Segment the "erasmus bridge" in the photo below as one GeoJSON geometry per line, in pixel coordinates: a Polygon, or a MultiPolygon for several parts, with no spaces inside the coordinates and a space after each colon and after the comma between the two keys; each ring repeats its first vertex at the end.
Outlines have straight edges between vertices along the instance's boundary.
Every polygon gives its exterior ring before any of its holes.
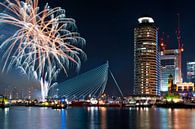
{"type": "Polygon", "coordinates": [[[66,81],[61,83],[54,86],[49,90],[48,97],[54,98],[58,98],[77,99],[82,99],[94,97],[97,98],[104,94],[106,87],[108,79],[108,75],[111,75],[112,79],[113,79],[115,84],[121,95],[123,98],[123,94],[119,86],[110,69],[109,70],[109,65],[108,60],[106,63],[98,67],[86,72],[66,81]]]}

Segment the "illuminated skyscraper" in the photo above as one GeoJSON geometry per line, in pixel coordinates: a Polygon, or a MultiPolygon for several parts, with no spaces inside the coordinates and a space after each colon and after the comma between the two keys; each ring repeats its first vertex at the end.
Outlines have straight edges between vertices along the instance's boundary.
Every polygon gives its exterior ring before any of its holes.
{"type": "Polygon", "coordinates": [[[195,82],[195,62],[187,62],[187,78],[189,82],[195,82]]]}
{"type": "Polygon", "coordinates": [[[169,75],[172,75],[173,77],[173,82],[175,85],[178,81],[179,83],[178,76],[178,49],[171,49],[169,50],[165,50],[161,51],[160,60],[161,58],[161,70],[160,74],[161,80],[160,78],[161,82],[160,80],[161,90],[163,92],[167,92],[168,90],[168,81],[169,75]]]}
{"type": "Polygon", "coordinates": [[[159,80],[160,82],[159,74],[160,70],[158,46],[158,34],[157,29],[154,25],[154,20],[150,17],[140,17],[138,20],[139,24],[138,25],[134,30],[134,94],[137,95],[159,95],[160,93],[160,85],[159,80]]]}

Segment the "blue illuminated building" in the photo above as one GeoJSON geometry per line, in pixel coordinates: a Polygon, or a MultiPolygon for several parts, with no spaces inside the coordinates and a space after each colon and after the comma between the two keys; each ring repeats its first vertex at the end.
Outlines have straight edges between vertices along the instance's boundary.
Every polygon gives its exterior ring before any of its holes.
{"type": "Polygon", "coordinates": [[[187,62],[187,78],[189,82],[195,82],[195,62],[187,62]]]}

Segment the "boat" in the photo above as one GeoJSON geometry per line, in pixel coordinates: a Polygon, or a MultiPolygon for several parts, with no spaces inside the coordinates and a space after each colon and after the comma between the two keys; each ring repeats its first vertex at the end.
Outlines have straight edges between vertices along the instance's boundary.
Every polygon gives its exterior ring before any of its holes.
{"type": "Polygon", "coordinates": [[[185,102],[184,104],[192,107],[195,108],[195,103],[193,102],[185,102]]]}
{"type": "Polygon", "coordinates": [[[111,107],[123,107],[123,104],[121,103],[110,103],[106,106],[111,107]]]}
{"type": "Polygon", "coordinates": [[[169,108],[195,108],[195,104],[193,103],[191,103],[187,102],[189,103],[183,102],[176,103],[170,102],[168,103],[160,103],[156,104],[155,103],[156,107],[169,108]]]}
{"type": "Polygon", "coordinates": [[[5,108],[10,106],[9,100],[3,96],[0,96],[0,108],[5,108]]]}
{"type": "Polygon", "coordinates": [[[135,104],[135,107],[152,107],[153,105],[153,104],[149,102],[151,101],[146,100],[137,100],[135,104]]]}
{"type": "Polygon", "coordinates": [[[136,101],[132,100],[124,102],[124,107],[136,107],[136,101]]]}
{"type": "Polygon", "coordinates": [[[64,109],[68,106],[65,104],[56,104],[52,106],[52,109],[64,109]]]}
{"type": "Polygon", "coordinates": [[[91,103],[87,101],[73,101],[68,105],[71,106],[91,106],[91,103]]]}

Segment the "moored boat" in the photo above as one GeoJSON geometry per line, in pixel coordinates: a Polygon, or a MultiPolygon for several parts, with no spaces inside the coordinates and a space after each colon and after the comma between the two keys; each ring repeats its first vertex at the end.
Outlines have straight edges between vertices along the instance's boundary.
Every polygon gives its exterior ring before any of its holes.
{"type": "Polygon", "coordinates": [[[73,101],[68,105],[71,106],[90,106],[92,104],[90,102],[86,101],[73,101]]]}
{"type": "Polygon", "coordinates": [[[64,109],[68,106],[65,104],[56,104],[52,106],[52,109],[64,109]]]}
{"type": "Polygon", "coordinates": [[[195,108],[195,104],[193,103],[186,103],[182,102],[176,103],[170,102],[168,103],[162,103],[156,104],[156,107],[169,108],[195,108]]]}
{"type": "Polygon", "coordinates": [[[0,108],[5,108],[10,106],[9,100],[3,96],[0,96],[0,108]]]}

